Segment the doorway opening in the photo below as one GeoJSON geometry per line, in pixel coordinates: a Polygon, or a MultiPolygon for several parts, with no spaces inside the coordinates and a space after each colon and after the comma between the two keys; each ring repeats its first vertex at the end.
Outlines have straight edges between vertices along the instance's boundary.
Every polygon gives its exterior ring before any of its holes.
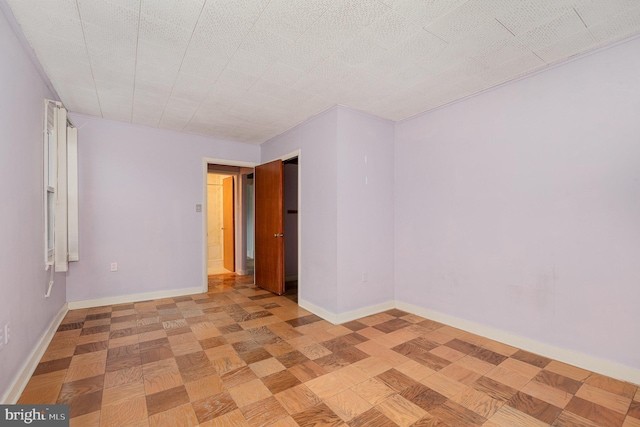
{"type": "Polygon", "coordinates": [[[231,273],[235,272],[235,223],[234,176],[216,172],[208,172],[207,177],[207,246],[208,250],[207,265],[208,275],[231,273]]]}
{"type": "Polygon", "coordinates": [[[299,230],[298,221],[298,204],[299,200],[298,175],[298,156],[283,161],[284,167],[284,205],[283,214],[284,248],[284,260],[285,280],[284,295],[293,300],[297,301],[298,293],[298,268],[299,264],[298,255],[299,230]]]}
{"type": "Polygon", "coordinates": [[[298,210],[301,189],[299,183],[298,158],[300,151],[289,154],[275,161],[259,165],[254,163],[207,158],[203,158],[204,174],[204,212],[203,223],[204,239],[203,243],[204,255],[204,293],[213,287],[239,281],[246,285],[251,284],[278,294],[284,294],[294,301],[298,301],[300,253],[300,221],[298,210]],[[233,218],[233,226],[221,225],[225,220],[220,218],[220,204],[224,205],[214,193],[209,197],[209,174],[219,175],[212,179],[211,185],[224,188],[224,179],[231,182],[234,212],[229,216],[233,218]],[[263,217],[279,217],[279,226],[269,228],[267,240],[280,242],[278,251],[266,250],[263,245],[258,245],[258,234],[264,234],[259,222],[264,225],[263,217]],[[259,177],[258,171],[264,171],[263,167],[279,161],[280,178],[267,185],[268,180],[259,177]],[[234,261],[226,268],[225,257],[220,258],[220,253],[224,253],[225,231],[233,237],[234,261]],[[275,265],[279,272],[275,291],[268,288],[271,281],[264,281],[257,276],[275,265]],[[222,236],[218,235],[218,247],[215,246],[215,238],[210,240],[208,235],[218,233],[223,230],[222,236]],[[211,265],[218,268],[222,262],[222,269],[209,269],[209,252],[213,253],[211,265]],[[270,191],[279,192],[278,201],[274,203],[270,191]],[[209,226],[208,218],[211,214],[218,224],[209,226]],[[272,206],[265,211],[263,201],[268,200],[272,206]],[[271,256],[276,252],[280,254],[275,257],[271,256]],[[259,253],[259,249],[264,253],[262,257],[259,253]],[[212,199],[211,208],[208,200],[212,199]],[[257,189],[262,184],[262,190],[257,189]],[[258,198],[262,200],[259,205],[258,198]],[[285,259],[285,246],[287,254],[285,259]]]}
{"type": "Polygon", "coordinates": [[[246,190],[245,204],[246,208],[245,213],[246,211],[246,233],[245,237],[246,247],[246,253],[247,275],[254,275],[255,261],[255,228],[254,185],[254,173],[246,174],[245,186],[246,190]]]}
{"type": "Polygon", "coordinates": [[[252,234],[253,220],[247,222],[247,218],[251,215],[248,211],[252,209],[253,200],[247,196],[247,177],[253,173],[253,167],[233,166],[207,162],[205,177],[206,214],[205,221],[205,249],[207,288],[211,285],[212,280],[217,283],[221,280],[227,280],[236,276],[241,276],[244,283],[253,283],[253,273],[251,264],[247,258],[247,243],[253,239],[247,236],[252,234]]]}

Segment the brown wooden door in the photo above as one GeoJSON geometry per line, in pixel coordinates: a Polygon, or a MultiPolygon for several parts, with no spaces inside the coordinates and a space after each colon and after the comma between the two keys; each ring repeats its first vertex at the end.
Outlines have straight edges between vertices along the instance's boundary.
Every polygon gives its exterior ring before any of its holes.
{"type": "Polygon", "coordinates": [[[283,198],[284,188],[284,170],[282,161],[279,160],[258,166],[255,169],[254,187],[255,191],[255,285],[280,295],[284,292],[284,254],[283,221],[284,202],[283,198]]]}
{"type": "Polygon", "coordinates": [[[233,177],[223,178],[223,264],[224,268],[231,271],[235,271],[235,228],[234,189],[234,181],[233,177]]]}

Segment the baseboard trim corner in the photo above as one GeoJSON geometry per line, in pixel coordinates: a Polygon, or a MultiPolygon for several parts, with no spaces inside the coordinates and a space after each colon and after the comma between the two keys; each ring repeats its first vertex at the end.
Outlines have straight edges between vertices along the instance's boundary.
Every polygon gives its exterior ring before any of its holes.
{"type": "Polygon", "coordinates": [[[396,300],[396,308],[426,318],[515,347],[584,369],[624,381],[640,384],[640,370],[611,361],[584,354],[576,351],[566,349],[532,339],[516,335],[512,333],[432,310],[396,300]]]}
{"type": "Polygon", "coordinates": [[[49,326],[40,339],[38,343],[27,358],[26,361],[5,394],[0,401],[6,404],[15,404],[18,400],[26,387],[57,330],[69,310],[67,302],[60,308],[60,310],[52,320],[49,326]]]}
{"type": "Polygon", "coordinates": [[[151,292],[109,297],[87,300],[72,301],[68,302],[68,306],[69,310],[78,309],[97,307],[101,306],[119,304],[151,300],[196,294],[203,294],[203,289],[201,285],[197,287],[176,289],[170,290],[151,292]]]}
{"type": "Polygon", "coordinates": [[[369,306],[339,314],[333,313],[305,300],[299,299],[298,304],[301,308],[305,309],[330,322],[337,325],[378,313],[395,308],[395,302],[391,301],[371,306],[369,306]]]}

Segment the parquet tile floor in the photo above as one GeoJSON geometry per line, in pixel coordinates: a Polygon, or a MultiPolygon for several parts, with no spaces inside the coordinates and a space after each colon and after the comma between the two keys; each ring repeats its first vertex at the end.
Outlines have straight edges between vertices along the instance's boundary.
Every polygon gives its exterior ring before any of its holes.
{"type": "Polygon", "coordinates": [[[336,326],[297,306],[294,295],[276,296],[251,285],[252,278],[230,275],[210,277],[209,293],[70,311],[60,326],[18,403],[69,403],[72,426],[310,426],[437,427],[479,426],[640,427],[640,393],[638,386],[593,373],[395,309],[336,326]]]}

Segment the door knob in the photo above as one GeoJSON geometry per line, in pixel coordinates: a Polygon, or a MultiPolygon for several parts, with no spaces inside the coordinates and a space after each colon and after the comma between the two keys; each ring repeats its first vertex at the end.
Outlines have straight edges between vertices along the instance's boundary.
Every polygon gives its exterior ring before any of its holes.
{"type": "Polygon", "coordinates": [[[282,233],[278,234],[277,233],[275,234],[274,235],[275,238],[279,237],[283,237],[283,234],[282,233]]]}

